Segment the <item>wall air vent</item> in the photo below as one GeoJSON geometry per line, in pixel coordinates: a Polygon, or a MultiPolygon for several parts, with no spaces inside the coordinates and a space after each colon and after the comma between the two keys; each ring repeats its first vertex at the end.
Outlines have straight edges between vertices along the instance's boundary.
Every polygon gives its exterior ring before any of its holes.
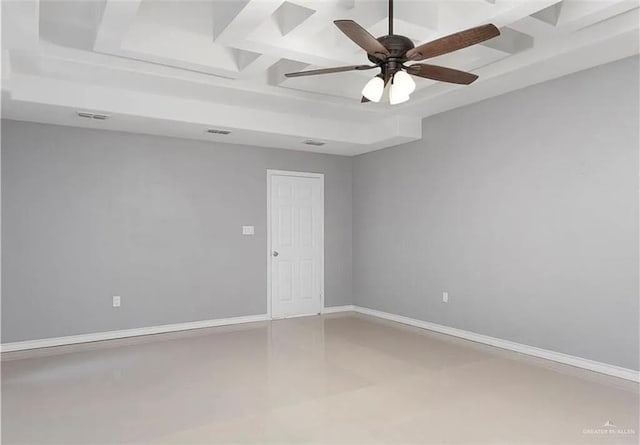
{"type": "Polygon", "coordinates": [[[314,146],[321,146],[325,145],[325,142],[318,141],[312,140],[307,140],[303,142],[304,144],[314,146]]]}
{"type": "Polygon", "coordinates": [[[82,112],[78,111],[77,114],[80,117],[88,119],[102,120],[106,120],[110,117],[108,115],[100,114],[89,112],[82,112]]]}
{"type": "Polygon", "coordinates": [[[215,134],[227,135],[231,133],[231,131],[226,130],[212,129],[208,129],[206,133],[215,134]]]}

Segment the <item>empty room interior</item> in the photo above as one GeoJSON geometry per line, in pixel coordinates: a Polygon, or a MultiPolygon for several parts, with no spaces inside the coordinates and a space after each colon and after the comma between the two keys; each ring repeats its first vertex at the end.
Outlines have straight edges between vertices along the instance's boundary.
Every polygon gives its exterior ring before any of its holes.
{"type": "Polygon", "coordinates": [[[1,217],[1,443],[6,444],[639,444],[640,230],[640,3],[635,0],[2,0],[1,217]]]}

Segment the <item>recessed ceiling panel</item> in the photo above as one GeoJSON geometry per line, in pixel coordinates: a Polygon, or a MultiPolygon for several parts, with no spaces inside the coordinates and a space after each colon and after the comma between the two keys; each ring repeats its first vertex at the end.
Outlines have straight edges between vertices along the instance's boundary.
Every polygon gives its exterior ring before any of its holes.
{"type": "Polygon", "coordinates": [[[563,3],[559,2],[530,15],[535,18],[551,25],[555,26],[557,25],[563,3]]]}
{"type": "Polygon", "coordinates": [[[212,12],[212,26],[213,24],[212,36],[214,40],[232,23],[237,16],[247,5],[250,0],[227,0],[223,1],[217,1],[211,2],[212,12]]]}
{"type": "Polygon", "coordinates": [[[287,34],[300,25],[312,15],[315,13],[315,10],[308,8],[286,1],[273,13],[273,19],[277,25],[280,32],[283,36],[287,34]]]}
{"type": "Polygon", "coordinates": [[[533,37],[527,34],[515,30],[508,27],[504,27],[500,30],[502,34],[496,38],[483,43],[483,45],[492,48],[511,54],[517,53],[533,47],[534,43],[533,37]]]}

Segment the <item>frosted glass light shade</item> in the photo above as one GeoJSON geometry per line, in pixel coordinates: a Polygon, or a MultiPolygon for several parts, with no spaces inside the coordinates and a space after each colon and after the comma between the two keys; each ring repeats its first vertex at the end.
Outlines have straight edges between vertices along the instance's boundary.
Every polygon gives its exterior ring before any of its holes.
{"type": "Polygon", "coordinates": [[[395,84],[395,83],[391,85],[389,93],[389,101],[391,105],[399,104],[405,102],[409,100],[409,94],[405,94],[405,90],[395,84]]]}
{"type": "Polygon", "coordinates": [[[379,102],[383,94],[384,90],[384,82],[382,78],[378,77],[374,77],[366,84],[362,91],[362,95],[372,102],[379,102]]]}
{"type": "Polygon", "coordinates": [[[398,71],[394,76],[393,83],[399,91],[404,96],[408,96],[416,90],[416,84],[411,75],[410,75],[404,71],[398,71]]]}

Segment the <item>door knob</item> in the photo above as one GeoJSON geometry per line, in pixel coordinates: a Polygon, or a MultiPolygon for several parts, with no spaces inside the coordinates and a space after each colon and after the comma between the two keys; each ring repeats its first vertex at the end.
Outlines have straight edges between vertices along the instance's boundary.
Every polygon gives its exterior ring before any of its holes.
{"type": "Polygon", "coordinates": [[[273,257],[276,257],[280,254],[276,251],[273,251],[272,253],[273,257]]]}

